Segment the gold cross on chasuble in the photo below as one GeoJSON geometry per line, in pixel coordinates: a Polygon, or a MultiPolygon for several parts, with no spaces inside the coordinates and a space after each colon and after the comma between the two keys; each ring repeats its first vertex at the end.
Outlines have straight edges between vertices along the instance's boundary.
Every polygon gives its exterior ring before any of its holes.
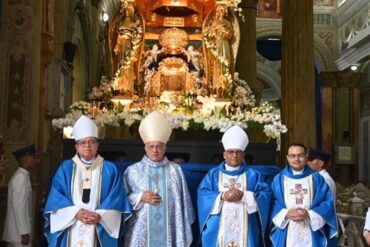
{"type": "Polygon", "coordinates": [[[290,195],[295,195],[296,197],[295,196],[296,201],[296,205],[302,205],[303,203],[304,195],[307,194],[308,194],[308,190],[302,188],[302,184],[295,184],[295,189],[291,189],[290,191],[290,195]]]}

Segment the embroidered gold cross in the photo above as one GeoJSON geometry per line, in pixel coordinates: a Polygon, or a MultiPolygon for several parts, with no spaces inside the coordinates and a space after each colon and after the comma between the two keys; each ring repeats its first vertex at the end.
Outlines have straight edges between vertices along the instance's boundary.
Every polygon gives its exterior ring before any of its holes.
{"type": "Polygon", "coordinates": [[[290,192],[291,195],[295,195],[296,197],[296,205],[302,205],[303,203],[304,195],[309,193],[308,192],[307,189],[303,189],[302,186],[302,184],[295,184],[295,189],[291,189],[290,192]]]}

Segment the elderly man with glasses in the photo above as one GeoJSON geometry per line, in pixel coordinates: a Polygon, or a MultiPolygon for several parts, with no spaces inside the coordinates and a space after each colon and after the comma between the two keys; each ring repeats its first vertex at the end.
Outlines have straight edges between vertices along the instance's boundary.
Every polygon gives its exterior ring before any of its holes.
{"type": "Polygon", "coordinates": [[[260,174],[256,171],[250,168],[244,163],[245,149],[248,144],[248,137],[244,130],[237,126],[233,126],[226,131],[223,136],[222,141],[225,150],[223,156],[225,160],[218,166],[209,171],[199,186],[198,193],[198,203],[199,221],[201,232],[202,246],[244,246],[257,247],[264,246],[264,235],[267,222],[270,199],[270,193],[267,185],[263,183],[260,174]]]}
{"type": "Polygon", "coordinates": [[[139,129],[140,135],[145,145],[145,155],[140,162],[134,164],[126,169],[124,176],[124,186],[130,202],[133,208],[133,213],[126,223],[125,227],[124,242],[124,246],[135,247],[150,246],[154,247],[161,246],[175,246],[188,247],[192,242],[192,232],[191,225],[194,221],[194,214],[191,200],[187,185],[182,171],[179,165],[173,162],[169,161],[165,155],[166,149],[166,144],[171,134],[172,130],[166,117],[159,112],[155,111],[146,116],[141,122],[139,129]]]}
{"type": "Polygon", "coordinates": [[[336,246],[332,239],[337,236],[337,224],[333,196],[329,187],[322,176],[310,168],[307,164],[307,149],[302,143],[293,143],[288,146],[287,160],[289,164],[280,173],[276,175],[271,186],[273,194],[272,215],[272,228],[270,236],[273,246],[297,246],[301,247],[324,246],[336,246]]]}
{"type": "Polygon", "coordinates": [[[44,212],[45,221],[44,232],[48,239],[49,246],[118,246],[122,219],[121,218],[125,219],[130,214],[130,206],[124,192],[122,181],[122,177],[114,164],[105,160],[97,153],[99,145],[98,140],[98,129],[95,123],[85,116],[81,116],[74,125],[73,130],[73,134],[76,141],[75,147],[77,152],[73,158],[62,162],[53,179],[51,188],[44,212]]]}

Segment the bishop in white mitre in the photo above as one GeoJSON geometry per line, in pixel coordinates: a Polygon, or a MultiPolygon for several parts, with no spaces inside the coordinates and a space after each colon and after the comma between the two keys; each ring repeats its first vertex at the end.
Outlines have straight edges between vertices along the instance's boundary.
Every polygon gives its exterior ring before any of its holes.
{"type": "Polygon", "coordinates": [[[124,174],[124,184],[126,192],[133,209],[132,215],[127,221],[125,225],[124,246],[131,247],[140,247],[144,246],[148,247],[171,246],[187,247],[191,245],[193,238],[191,225],[194,221],[194,213],[192,204],[185,178],[180,165],[168,160],[165,155],[168,141],[170,137],[172,130],[167,117],[158,111],[154,111],[146,116],[141,122],[139,128],[139,132],[144,144],[145,155],[142,160],[128,167],[124,174]]]}
{"type": "Polygon", "coordinates": [[[221,139],[225,150],[223,156],[225,160],[218,166],[210,170],[204,178],[199,186],[198,193],[198,208],[199,222],[201,230],[201,238],[203,246],[220,246],[259,247],[265,245],[264,238],[267,222],[271,194],[268,187],[264,182],[260,174],[255,170],[250,167],[244,162],[245,150],[249,142],[248,137],[244,130],[237,126],[233,126],[226,131],[221,139]]]}
{"type": "Polygon", "coordinates": [[[119,246],[119,239],[121,231],[121,223],[130,215],[130,206],[124,192],[121,174],[115,165],[101,157],[97,152],[99,144],[98,141],[98,129],[95,123],[85,116],[81,116],[75,124],[73,128],[73,134],[76,141],[75,147],[77,152],[73,158],[62,162],[53,179],[49,195],[46,204],[44,212],[45,221],[44,232],[47,237],[50,246],[64,246],[83,247],[108,246],[110,247],[119,246]]]}

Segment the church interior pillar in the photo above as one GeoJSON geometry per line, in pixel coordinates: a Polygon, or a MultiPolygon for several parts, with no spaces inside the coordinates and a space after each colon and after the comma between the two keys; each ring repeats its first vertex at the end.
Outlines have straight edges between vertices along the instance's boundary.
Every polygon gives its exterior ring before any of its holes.
{"type": "Polygon", "coordinates": [[[258,0],[246,0],[242,2],[241,6],[243,10],[244,22],[240,20],[240,30],[241,34],[240,43],[241,44],[239,48],[237,70],[241,78],[245,79],[258,100],[260,97],[260,92],[258,92],[256,87],[257,77],[256,52],[256,14],[257,10],[256,8],[258,0]]]}
{"type": "Polygon", "coordinates": [[[281,148],[282,154],[282,160],[285,164],[285,158],[287,145],[292,142],[301,142],[311,147],[316,147],[315,106],[314,51],[313,24],[313,0],[302,1],[290,0],[286,0],[282,2],[282,14],[283,18],[282,25],[282,105],[282,122],[288,126],[288,133],[282,136],[282,144],[281,148]]]}
{"type": "Polygon", "coordinates": [[[335,180],[344,186],[348,186],[358,181],[358,172],[359,168],[358,159],[359,142],[358,138],[359,130],[359,116],[360,112],[359,101],[359,85],[362,77],[362,73],[357,73],[350,70],[335,72],[321,72],[320,77],[324,88],[323,101],[323,148],[332,151],[332,171],[335,180]],[[332,118],[330,122],[328,118],[332,118]]]}

